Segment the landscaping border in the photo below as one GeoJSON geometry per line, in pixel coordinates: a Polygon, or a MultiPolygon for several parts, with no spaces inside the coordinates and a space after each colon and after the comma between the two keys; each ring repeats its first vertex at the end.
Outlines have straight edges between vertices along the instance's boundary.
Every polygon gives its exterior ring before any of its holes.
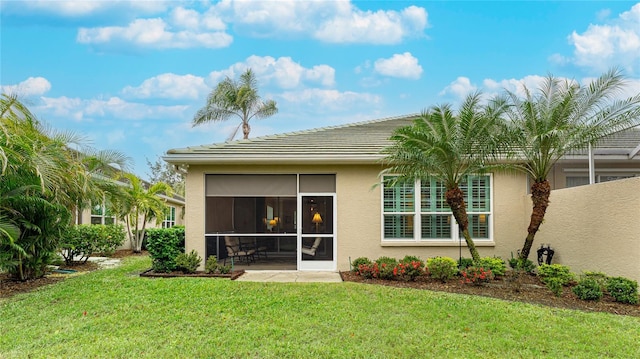
{"type": "Polygon", "coordinates": [[[230,273],[226,274],[221,274],[207,273],[199,271],[194,273],[187,274],[179,272],[162,273],[158,273],[154,272],[152,268],[147,270],[140,273],[140,277],[157,278],[163,278],[186,277],[190,277],[223,278],[228,278],[232,280],[236,279],[245,273],[244,269],[234,271],[230,273]]]}

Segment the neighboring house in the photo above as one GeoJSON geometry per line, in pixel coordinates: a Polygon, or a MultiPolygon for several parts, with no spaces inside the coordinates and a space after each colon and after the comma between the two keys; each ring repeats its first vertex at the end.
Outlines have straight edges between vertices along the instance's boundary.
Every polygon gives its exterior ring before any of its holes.
{"type": "MultiPolygon", "coordinates": [[[[196,249],[204,259],[209,255],[227,256],[224,237],[235,237],[247,243],[267,248],[268,258],[289,258],[298,270],[348,270],[352,259],[363,256],[373,259],[383,256],[399,257],[414,255],[424,258],[437,256],[470,257],[452,216],[444,201],[444,188],[435,181],[419,181],[391,187],[380,185],[379,173],[383,168],[381,150],[391,143],[388,139],[395,128],[411,124],[412,115],[229,142],[169,150],[164,158],[169,163],[187,165],[186,190],[186,251],[196,249]]],[[[599,270],[640,280],[640,198],[616,204],[609,213],[586,213],[583,208],[573,208],[572,203],[558,204],[554,190],[548,216],[534,245],[548,243],[557,248],[554,262],[579,266],[573,270],[599,270]],[[605,226],[620,234],[612,245],[609,238],[601,238],[581,232],[580,244],[608,243],[607,263],[614,263],[626,254],[632,254],[636,260],[621,259],[623,267],[600,265],[605,254],[591,254],[583,260],[573,260],[584,253],[562,246],[568,235],[562,225],[558,234],[553,233],[549,224],[556,212],[590,217],[601,216],[616,218],[635,215],[633,224],[618,232],[618,220],[605,226]]],[[[470,177],[463,185],[466,194],[472,235],[482,256],[498,256],[508,260],[523,245],[531,209],[528,178],[521,174],[492,173],[487,175],[470,177]]],[[[624,176],[640,176],[640,155],[636,154],[640,143],[640,132],[635,130],[605,140],[594,152],[595,173],[600,182],[624,176]]],[[[559,163],[553,174],[553,184],[557,189],[582,183],[589,170],[587,152],[574,154],[559,163]]],[[[617,189],[632,197],[640,197],[640,177],[617,189]]],[[[580,191],[586,187],[606,197],[610,187],[599,184],[563,190],[580,191]]]]}
{"type": "MultiPolygon", "coordinates": [[[[164,200],[168,209],[166,217],[161,220],[159,225],[156,220],[148,221],[145,228],[169,228],[178,225],[184,225],[184,216],[185,200],[181,196],[175,195],[171,196],[159,195],[160,198],[164,200]]],[[[90,208],[86,208],[76,215],[76,224],[92,224],[96,225],[103,224],[121,224],[126,227],[125,223],[117,219],[114,214],[110,212],[109,208],[105,202],[95,204],[90,208]]],[[[130,249],[131,246],[128,235],[126,241],[119,249],[130,249]]],[[[123,182],[118,182],[125,186],[127,184],[123,182]]]]}

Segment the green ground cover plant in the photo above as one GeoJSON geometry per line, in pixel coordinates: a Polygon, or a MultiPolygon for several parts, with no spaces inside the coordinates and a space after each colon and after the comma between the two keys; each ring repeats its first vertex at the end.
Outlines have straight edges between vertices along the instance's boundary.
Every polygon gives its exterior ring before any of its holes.
{"type": "Polygon", "coordinates": [[[126,258],[121,267],[101,270],[70,278],[54,285],[7,299],[0,299],[0,357],[5,358],[126,358],[188,357],[193,358],[397,358],[403,357],[520,358],[627,358],[640,357],[640,348],[637,344],[640,331],[640,318],[602,313],[589,313],[465,295],[353,283],[255,283],[216,278],[141,278],[138,274],[152,265],[150,259],[143,257],[126,258]],[[409,330],[401,323],[411,323],[416,330],[409,330]],[[379,323],[400,323],[380,328],[379,323]]]}

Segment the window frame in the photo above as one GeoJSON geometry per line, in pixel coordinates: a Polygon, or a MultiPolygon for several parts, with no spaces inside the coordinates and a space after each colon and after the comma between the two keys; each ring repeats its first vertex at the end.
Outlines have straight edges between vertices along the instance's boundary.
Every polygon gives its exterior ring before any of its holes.
{"type": "Polygon", "coordinates": [[[99,204],[92,205],[90,209],[90,225],[99,225],[116,224],[116,216],[113,214],[107,213],[107,209],[106,200],[104,200],[99,204]],[[100,214],[94,214],[94,209],[98,207],[99,206],[100,210],[100,214]],[[100,219],[100,223],[93,223],[94,218],[100,219]],[[111,219],[111,223],[107,223],[107,219],[111,219]]]}
{"type": "Polygon", "coordinates": [[[176,225],[177,208],[176,207],[172,205],[168,205],[168,213],[166,214],[161,226],[161,228],[170,228],[176,225]]]}
{"type": "MultiPolygon", "coordinates": [[[[387,180],[396,175],[388,175],[383,177],[381,188],[381,244],[386,245],[458,245],[463,239],[452,213],[444,201],[444,187],[436,179],[427,179],[430,186],[423,186],[423,180],[415,180],[413,184],[413,205],[405,206],[411,210],[403,211],[397,209],[391,212],[388,205],[389,201],[387,193],[389,189],[387,180]],[[384,220],[390,215],[408,215],[413,226],[413,237],[389,237],[387,233],[394,232],[386,227],[389,222],[384,220]],[[428,238],[424,237],[423,219],[427,216],[446,216],[449,227],[449,237],[434,237],[428,238]],[[423,199],[428,192],[432,205],[425,205],[423,199]]],[[[475,221],[486,221],[486,236],[480,237],[472,235],[475,243],[482,245],[493,245],[493,207],[494,203],[493,184],[493,173],[479,175],[471,175],[466,179],[467,183],[460,186],[465,194],[465,201],[467,205],[467,213],[470,219],[470,231],[475,221]],[[478,177],[487,177],[487,183],[482,196],[484,204],[483,209],[477,206],[478,200],[472,201],[475,192],[465,190],[470,186],[472,181],[478,177]],[[474,204],[476,208],[471,208],[474,204]]],[[[392,200],[398,202],[402,198],[392,200]]]]}

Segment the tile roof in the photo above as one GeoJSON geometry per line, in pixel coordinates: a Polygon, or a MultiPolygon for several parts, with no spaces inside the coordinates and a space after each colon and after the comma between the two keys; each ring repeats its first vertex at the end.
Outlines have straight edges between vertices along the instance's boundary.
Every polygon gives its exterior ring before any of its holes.
{"type": "Polygon", "coordinates": [[[362,122],[266,136],[228,142],[169,150],[164,159],[171,163],[251,162],[270,163],[302,162],[306,163],[360,163],[376,161],[382,158],[380,151],[390,143],[389,138],[395,128],[411,124],[418,114],[388,118],[362,122]]]}
{"type": "MultiPolygon", "coordinates": [[[[408,115],[355,123],[259,137],[242,140],[168,150],[164,158],[167,162],[176,164],[185,163],[197,164],[222,163],[270,164],[287,163],[321,164],[350,163],[374,163],[382,159],[381,150],[390,144],[389,138],[395,128],[411,124],[418,114],[408,115]]],[[[603,138],[594,151],[595,156],[613,157],[640,158],[640,129],[631,129],[603,138]]],[[[586,157],[587,150],[577,150],[570,153],[567,157],[578,158],[586,157]]]]}

